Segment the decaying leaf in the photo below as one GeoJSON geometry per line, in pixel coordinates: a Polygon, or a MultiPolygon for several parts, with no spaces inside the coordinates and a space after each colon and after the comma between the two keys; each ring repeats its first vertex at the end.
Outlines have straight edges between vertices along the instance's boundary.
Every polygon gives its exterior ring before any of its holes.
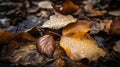
{"type": "Polygon", "coordinates": [[[113,48],[115,51],[120,53],[120,40],[118,41],[117,41],[115,46],[113,48]]]}
{"type": "Polygon", "coordinates": [[[102,21],[104,22],[104,31],[108,33],[109,33],[111,24],[112,22],[112,20],[106,20],[102,21]]]}
{"type": "Polygon", "coordinates": [[[65,63],[63,59],[59,58],[57,59],[52,63],[51,64],[47,64],[43,67],[64,67],[65,63]]]}
{"type": "Polygon", "coordinates": [[[40,27],[45,27],[43,28],[47,27],[45,28],[55,29],[59,29],[67,25],[68,24],[73,23],[77,21],[77,19],[70,15],[64,15],[57,13],[55,14],[57,15],[54,15],[50,16],[50,20],[48,20],[40,27]]]}
{"type": "Polygon", "coordinates": [[[13,39],[14,36],[15,35],[11,33],[3,30],[0,30],[0,44],[7,43],[11,40],[13,39]]]}
{"type": "Polygon", "coordinates": [[[52,57],[55,47],[55,46],[54,42],[55,44],[53,37],[49,35],[44,35],[44,36],[39,38],[37,41],[37,47],[39,52],[44,54],[48,56],[48,57],[52,57]]]}
{"type": "Polygon", "coordinates": [[[84,20],[79,20],[78,22],[70,24],[63,28],[62,34],[65,35],[72,33],[82,32],[86,32],[85,33],[89,31],[90,31],[90,24],[92,24],[88,21],[84,20]]]}
{"type": "Polygon", "coordinates": [[[30,64],[35,65],[37,64],[45,61],[45,57],[41,55],[37,52],[36,45],[34,44],[29,44],[25,45],[16,50],[11,53],[13,54],[9,56],[9,61],[12,63],[21,64],[22,65],[26,65],[30,64]]]}
{"type": "Polygon", "coordinates": [[[66,0],[66,1],[63,5],[63,7],[61,11],[57,6],[53,4],[53,8],[58,12],[62,13],[63,14],[70,14],[74,12],[79,9],[79,6],[74,4],[71,0],[66,0]]]}
{"type": "Polygon", "coordinates": [[[56,45],[56,46],[53,56],[54,58],[64,56],[65,55],[65,51],[58,45],[60,44],[56,45]]]}
{"type": "Polygon", "coordinates": [[[70,61],[69,60],[67,61],[66,59],[65,64],[66,62],[65,67],[92,67],[89,65],[78,62],[70,61]]]}
{"type": "Polygon", "coordinates": [[[53,4],[49,1],[42,1],[38,3],[38,7],[46,9],[52,9],[53,8],[51,4],[53,4]]]}
{"type": "Polygon", "coordinates": [[[28,33],[26,32],[23,32],[16,34],[14,38],[16,41],[21,42],[31,42],[35,41],[35,38],[28,33]]]}
{"type": "Polygon", "coordinates": [[[83,32],[79,33],[81,32],[77,33],[74,35],[66,36],[62,36],[60,41],[60,45],[65,51],[68,57],[69,57],[74,60],[78,61],[82,59],[86,58],[90,61],[94,61],[98,59],[101,55],[103,58],[106,54],[106,52],[97,46],[97,44],[95,40],[91,37],[90,36],[90,35],[86,33],[81,33],[83,32]]]}
{"type": "Polygon", "coordinates": [[[113,32],[110,32],[116,34],[120,35],[120,17],[116,17],[113,21],[110,28],[112,29],[109,29],[113,32]]]}

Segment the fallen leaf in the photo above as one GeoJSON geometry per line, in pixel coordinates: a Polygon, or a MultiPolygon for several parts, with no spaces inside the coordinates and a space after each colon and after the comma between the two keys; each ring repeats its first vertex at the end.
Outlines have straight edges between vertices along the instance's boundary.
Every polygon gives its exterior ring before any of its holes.
{"type": "Polygon", "coordinates": [[[3,30],[0,30],[0,44],[2,44],[7,43],[13,39],[14,35],[14,34],[11,33],[3,30]]]}
{"type": "Polygon", "coordinates": [[[77,33],[74,35],[66,36],[62,36],[60,41],[60,45],[65,51],[68,57],[69,57],[73,60],[79,61],[85,58],[86,58],[90,61],[94,61],[98,59],[101,55],[103,58],[106,54],[106,52],[102,49],[98,47],[96,42],[92,37],[91,38],[89,34],[85,33],[79,33],[81,32],[77,33]]]}
{"type": "Polygon", "coordinates": [[[57,13],[55,14],[57,15],[54,15],[50,16],[50,20],[48,20],[45,22],[44,23],[41,27],[46,28],[55,29],[59,29],[71,23],[73,23],[77,21],[77,19],[70,15],[64,15],[57,13]]]}
{"type": "Polygon", "coordinates": [[[54,52],[53,57],[56,58],[63,56],[65,56],[65,51],[58,45],[60,44],[56,45],[56,47],[54,52]]]}
{"type": "Polygon", "coordinates": [[[88,11],[90,12],[86,15],[90,17],[95,17],[102,16],[107,12],[105,11],[93,10],[92,11],[88,11]]]}
{"type": "Polygon", "coordinates": [[[104,22],[104,31],[108,33],[109,33],[111,24],[112,24],[112,20],[106,20],[102,21],[104,22]]]}
{"type": "Polygon", "coordinates": [[[52,63],[51,64],[47,64],[43,67],[64,67],[65,63],[63,59],[59,58],[57,59],[52,63]]]}
{"type": "Polygon", "coordinates": [[[117,41],[115,46],[113,46],[113,48],[115,51],[120,53],[120,40],[118,41],[117,41]]]}
{"type": "Polygon", "coordinates": [[[70,60],[66,60],[65,62],[65,64],[66,62],[65,67],[91,67],[91,66],[83,63],[71,61],[70,60]]]}
{"type": "Polygon", "coordinates": [[[41,1],[38,3],[38,7],[46,9],[52,9],[53,8],[51,4],[53,4],[49,1],[41,1]]]}
{"type": "Polygon", "coordinates": [[[111,32],[112,33],[120,35],[120,17],[116,17],[113,21],[110,28],[111,32]]]}
{"type": "Polygon", "coordinates": [[[37,52],[36,45],[34,44],[26,44],[22,46],[16,50],[12,52],[12,55],[7,56],[10,58],[8,60],[12,63],[14,63],[22,65],[27,65],[31,64],[32,65],[36,65],[37,64],[45,61],[45,57],[42,55],[41,55],[37,52]]]}
{"type": "Polygon", "coordinates": [[[86,34],[89,30],[90,32],[90,26],[91,22],[84,20],[79,20],[78,22],[74,23],[72,23],[63,28],[62,34],[65,35],[72,33],[81,32],[86,32],[86,34]]]}
{"type": "Polygon", "coordinates": [[[14,38],[16,41],[21,42],[31,42],[35,41],[35,38],[33,36],[26,32],[23,32],[16,34],[14,38]]]}
{"type": "Polygon", "coordinates": [[[64,4],[63,3],[63,7],[61,11],[60,8],[57,7],[57,6],[53,4],[53,8],[58,12],[59,12],[63,14],[70,14],[74,12],[79,9],[79,6],[74,4],[71,0],[66,0],[64,4]]]}
{"type": "Polygon", "coordinates": [[[120,10],[115,10],[117,11],[110,11],[109,14],[115,16],[120,16],[120,10]]]}
{"type": "Polygon", "coordinates": [[[95,4],[100,2],[102,0],[85,0],[84,2],[85,4],[89,4],[94,6],[95,4]]]}
{"type": "Polygon", "coordinates": [[[49,35],[44,35],[44,36],[39,38],[37,41],[37,48],[39,52],[44,54],[48,56],[48,57],[52,57],[55,47],[55,46],[54,42],[55,44],[53,37],[49,35]]]}

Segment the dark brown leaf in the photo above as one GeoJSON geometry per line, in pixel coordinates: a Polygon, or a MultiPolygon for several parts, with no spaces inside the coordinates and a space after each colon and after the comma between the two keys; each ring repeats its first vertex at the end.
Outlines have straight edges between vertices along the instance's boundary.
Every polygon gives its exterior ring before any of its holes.
{"type": "Polygon", "coordinates": [[[113,21],[111,25],[111,29],[112,33],[117,34],[119,34],[120,36],[120,17],[116,17],[113,21]]]}
{"type": "Polygon", "coordinates": [[[52,57],[55,47],[54,40],[52,36],[48,35],[44,35],[44,36],[39,38],[37,41],[37,47],[39,52],[44,54],[48,56],[48,57],[52,57]]]}
{"type": "Polygon", "coordinates": [[[28,33],[24,32],[22,32],[17,34],[16,34],[14,39],[19,42],[31,42],[35,41],[35,38],[28,33]]]}
{"type": "Polygon", "coordinates": [[[71,0],[66,0],[66,1],[63,5],[63,9],[61,10],[55,5],[53,5],[53,8],[57,11],[63,14],[70,14],[74,12],[79,9],[79,6],[74,4],[71,0]]]}
{"type": "Polygon", "coordinates": [[[11,40],[12,40],[12,39],[14,36],[15,35],[11,33],[3,30],[0,30],[0,44],[7,43],[11,40]]]}

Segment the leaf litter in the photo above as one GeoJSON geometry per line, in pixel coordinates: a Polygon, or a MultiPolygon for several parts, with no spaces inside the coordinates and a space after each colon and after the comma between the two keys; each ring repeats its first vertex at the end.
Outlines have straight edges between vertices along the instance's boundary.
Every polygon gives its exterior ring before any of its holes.
{"type": "Polygon", "coordinates": [[[93,0],[95,1],[89,0],[74,0],[76,1],[70,0],[55,0],[43,1],[33,0],[35,1],[29,0],[30,1],[4,0],[6,1],[1,0],[0,7],[0,60],[0,65],[3,67],[9,66],[13,67],[25,66],[25,67],[29,66],[38,67],[119,67],[120,56],[119,47],[120,33],[119,26],[120,28],[119,20],[120,22],[119,15],[119,11],[118,4],[120,1],[116,0],[109,0],[111,1],[103,0],[93,0]]]}

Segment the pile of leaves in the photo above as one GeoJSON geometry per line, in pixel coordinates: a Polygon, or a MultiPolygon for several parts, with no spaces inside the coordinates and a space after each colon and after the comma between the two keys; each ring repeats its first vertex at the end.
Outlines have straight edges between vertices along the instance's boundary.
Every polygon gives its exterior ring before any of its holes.
{"type": "Polygon", "coordinates": [[[4,0],[6,1],[1,1],[0,6],[0,59],[0,63],[1,67],[15,66],[19,67],[20,66],[30,67],[28,66],[51,67],[119,67],[120,59],[120,10],[118,7],[118,3],[119,5],[120,1],[116,0],[84,0],[60,0],[62,1],[56,0],[49,0],[45,1],[33,0],[35,1],[29,0],[24,1],[20,0],[21,1],[15,0],[4,0]]]}

